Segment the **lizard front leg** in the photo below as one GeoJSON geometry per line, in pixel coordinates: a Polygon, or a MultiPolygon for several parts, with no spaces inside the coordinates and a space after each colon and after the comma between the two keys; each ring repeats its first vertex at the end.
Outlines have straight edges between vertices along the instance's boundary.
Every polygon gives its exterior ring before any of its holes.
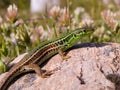
{"type": "Polygon", "coordinates": [[[62,47],[58,49],[58,52],[62,59],[65,60],[70,58],[72,56],[65,55],[62,49],[62,47]]]}

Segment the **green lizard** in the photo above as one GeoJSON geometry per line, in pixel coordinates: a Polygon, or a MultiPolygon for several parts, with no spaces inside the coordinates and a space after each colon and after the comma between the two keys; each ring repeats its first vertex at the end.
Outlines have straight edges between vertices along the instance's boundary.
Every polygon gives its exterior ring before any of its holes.
{"type": "Polygon", "coordinates": [[[46,77],[47,74],[51,72],[52,71],[45,72],[47,73],[42,73],[40,67],[41,65],[51,57],[56,54],[59,53],[62,58],[65,59],[69,58],[68,56],[64,56],[63,51],[67,50],[68,49],[74,45],[78,40],[84,36],[92,33],[93,31],[93,29],[92,28],[84,27],[83,28],[79,28],[75,30],[74,30],[66,35],[63,36],[54,40],[49,41],[42,44],[32,51],[25,56],[25,58],[24,58],[19,62],[14,65],[8,72],[8,73],[0,83],[0,90],[6,90],[8,87],[10,83],[14,78],[22,73],[27,72],[32,68],[39,76],[46,77]]]}

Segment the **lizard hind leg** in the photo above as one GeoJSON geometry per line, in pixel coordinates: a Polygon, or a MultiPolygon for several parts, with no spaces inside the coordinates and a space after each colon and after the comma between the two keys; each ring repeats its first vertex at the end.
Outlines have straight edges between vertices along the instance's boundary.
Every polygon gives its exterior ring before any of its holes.
{"type": "Polygon", "coordinates": [[[35,64],[28,64],[30,65],[26,65],[21,68],[21,72],[23,70],[33,70],[39,75],[37,76],[41,76],[42,72],[41,67],[40,69],[39,65],[35,64]]]}
{"type": "Polygon", "coordinates": [[[44,72],[43,71],[39,66],[40,65],[34,64],[28,64],[30,65],[24,65],[26,66],[22,67],[22,70],[25,69],[31,70],[30,69],[35,71],[37,75],[43,78],[47,78],[48,77],[52,74],[54,74],[52,73],[58,70],[58,68],[44,72]]]}

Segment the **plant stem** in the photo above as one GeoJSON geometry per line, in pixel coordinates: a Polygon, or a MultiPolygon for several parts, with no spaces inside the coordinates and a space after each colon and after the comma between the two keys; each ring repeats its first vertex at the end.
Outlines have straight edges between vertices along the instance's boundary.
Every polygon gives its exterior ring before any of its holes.
{"type": "Polygon", "coordinates": [[[67,12],[69,16],[69,25],[71,31],[71,23],[70,10],[70,4],[69,6],[70,0],[67,0],[67,5],[65,6],[67,6],[66,10],[66,14],[67,12]]]}

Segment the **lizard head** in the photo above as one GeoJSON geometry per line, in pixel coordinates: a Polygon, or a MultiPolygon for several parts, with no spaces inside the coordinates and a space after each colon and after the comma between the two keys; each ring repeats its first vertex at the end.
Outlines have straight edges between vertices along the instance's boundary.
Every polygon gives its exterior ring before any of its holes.
{"type": "Polygon", "coordinates": [[[82,27],[84,28],[79,28],[73,31],[73,35],[76,37],[81,38],[83,36],[91,34],[94,32],[94,28],[88,27],[82,27]]]}

